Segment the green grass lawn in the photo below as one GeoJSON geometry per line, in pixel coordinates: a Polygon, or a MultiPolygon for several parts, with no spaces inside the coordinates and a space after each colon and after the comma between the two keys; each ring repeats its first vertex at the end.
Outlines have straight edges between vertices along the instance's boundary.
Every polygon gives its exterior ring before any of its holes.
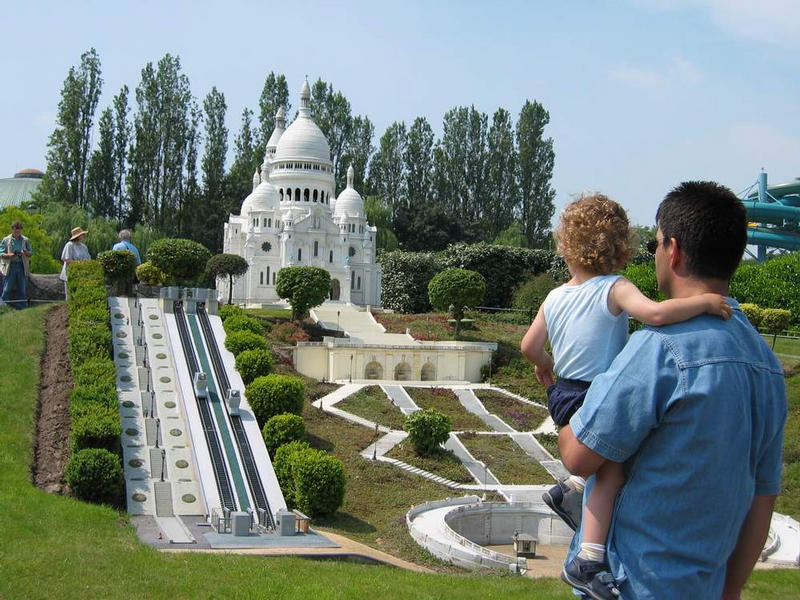
{"type": "Polygon", "coordinates": [[[390,399],[379,386],[367,386],[336,404],[338,408],[395,430],[402,430],[405,416],[399,408],[393,404],[390,399]]]}
{"type": "Polygon", "coordinates": [[[434,409],[446,415],[450,418],[453,431],[490,431],[489,427],[476,416],[466,410],[461,404],[454,393],[450,389],[439,388],[405,387],[406,391],[421,409],[434,409]]]}
{"type": "Polygon", "coordinates": [[[489,469],[501,483],[522,485],[555,483],[554,478],[535,460],[530,457],[511,439],[505,435],[482,435],[466,433],[458,436],[473,457],[487,465],[489,469]]]}
{"type": "Polygon", "coordinates": [[[518,431],[530,431],[538,428],[548,415],[548,411],[544,407],[530,405],[497,391],[484,389],[479,389],[474,392],[489,412],[497,416],[509,425],[518,431]]]}
{"type": "Polygon", "coordinates": [[[393,448],[386,456],[397,459],[416,467],[430,472],[458,483],[476,483],[469,472],[452,452],[439,447],[432,454],[418,455],[410,442],[406,440],[393,448]]]}
{"type": "Polygon", "coordinates": [[[558,448],[558,436],[549,434],[538,434],[534,436],[539,443],[547,450],[550,455],[557,459],[560,459],[560,454],[558,448]]]}

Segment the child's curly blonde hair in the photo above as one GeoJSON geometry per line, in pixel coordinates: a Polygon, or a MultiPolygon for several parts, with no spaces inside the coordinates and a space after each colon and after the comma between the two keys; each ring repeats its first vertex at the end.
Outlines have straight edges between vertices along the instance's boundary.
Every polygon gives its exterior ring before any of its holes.
{"type": "Polygon", "coordinates": [[[613,273],[626,265],[632,254],[632,233],[626,212],[618,203],[600,193],[583,193],[579,198],[568,205],[562,213],[560,224],[556,230],[555,235],[559,250],[568,264],[577,266],[593,274],[600,275],[613,273]]]}

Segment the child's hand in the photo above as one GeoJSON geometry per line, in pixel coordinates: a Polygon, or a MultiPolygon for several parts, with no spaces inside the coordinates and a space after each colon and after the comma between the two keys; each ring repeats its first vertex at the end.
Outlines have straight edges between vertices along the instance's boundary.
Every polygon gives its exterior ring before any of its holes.
{"type": "Polygon", "coordinates": [[[727,321],[731,317],[732,311],[731,307],[721,295],[712,293],[707,293],[702,295],[707,303],[706,313],[718,316],[727,321]]]}
{"type": "Polygon", "coordinates": [[[553,368],[554,364],[552,358],[548,355],[546,355],[548,360],[542,363],[537,363],[535,366],[535,374],[538,382],[543,385],[548,386],[555,383],[553,368]]]}

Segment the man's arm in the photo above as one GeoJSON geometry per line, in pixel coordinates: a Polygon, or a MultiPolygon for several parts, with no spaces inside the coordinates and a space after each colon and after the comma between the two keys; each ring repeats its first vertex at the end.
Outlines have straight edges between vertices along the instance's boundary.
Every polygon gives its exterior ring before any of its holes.
{"type": "Polygon", "coordinates": [[[742,589],[762,551],[767,537],[776,496],[770,495],[756,495],[753,500],[749,511],[741,527],[736,547],[728,560],[727,565],[726,577],[722,600],[739,600],[742,589]]]}
{"type": "Polygon", "coordinates": [[[602,456],[589,448],[576,438],[570,425],[566,425],[560,429],[558,441],[560,455],[563,464],[571,474],[580,476],[586,478],[596,473],[599,469],[607,460],[602,456]]]}

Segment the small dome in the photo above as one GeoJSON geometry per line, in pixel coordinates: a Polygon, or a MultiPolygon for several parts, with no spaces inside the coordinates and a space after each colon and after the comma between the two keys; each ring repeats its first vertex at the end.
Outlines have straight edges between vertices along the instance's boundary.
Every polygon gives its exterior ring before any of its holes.
{"type": "Polygon", "coordinates": [[[342,191],[336,199],[334,207],[334,214],[341,216],[345,215],[362,217],[365,216],[364,203],[363,199],[357,191],[353,188],[354,170],[352,165],[348,168],[347,175],[347,185],[346,189],[342,191]]]}
{"type": "Polygon", "coordinates": [[[310,117],[301,114],[282,134],[278,142],[274,160],[311,160],[331,164],[330,149],[326,138],[323,133],[310,117]]]}
{"type": "Polygon", "coordinates": [[[255,211],[278,210],[279,206],[279,199],[277,189],[267,181],[263,181],[256,188],[244,201],[241,208],[240,214],[244,216],[249,213],[255,211]]]}
{"type": "Polygon", "coordinates": [[[281,105],[276,114],[275,123],[275,127],[267,143],[266,148],[268,149],[277,147],[277,145],[285,130],[285,110],[281,105]]]}

